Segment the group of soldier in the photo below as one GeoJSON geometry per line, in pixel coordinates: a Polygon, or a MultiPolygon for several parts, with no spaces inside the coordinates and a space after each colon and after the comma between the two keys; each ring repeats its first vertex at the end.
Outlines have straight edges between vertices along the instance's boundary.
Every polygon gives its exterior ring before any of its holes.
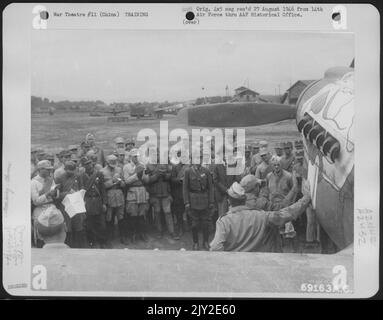
{"type": "MultiPolygon", "coordinates": [[[[60,210],[64,218],[66,229],[65,243],[72,248],[99,247],[108,249],[118,233],[118,238],[124,245],[148,240],[148,227],[153,225],[157,231],[157,238],[167,236],[177,241],[187,231],[191,230],[193,242],[192,250],[208,250],[213,246],[209,242],[209,236],[215,231],[216,222],[235,209],[236,198],[240,199],[249,210],[274,212],[290,206],[302,197],[301,189],[303,170],[303,141],[289,141],[276,144],[273,151],[266,141],[255,142],[245,146],[245,152],[243,156],[235,150],[234,163],[228,163],[227,158],[220,162],[214,160],[214,150],[212,150],[210,163],[204,165],[202,152],[200,162],[190,164],[178,149],[174,155],[169,155],[169,163],[165,164],[144,162],[133,139],[126,140],[121,137],[115,139],[114,151],[107,155],[96,143],[95,136],[89,133],[79,147],[73,145],[55,155],[45,153],[42,149],[33,149],[31,153],[31,185],[33,245],[41,248],[45,243],[37,228],[39,216],[48,208],[53,206],[60,210]],[[62,202],[66,195],[85,189],[84,199],[86,212],[69,217],[62,202]],[[244,159],[244,169],[236,174],[228,174],[228,169],[244,159]],[[202,242],[198,241],[200,231],[202,235],[202,242]]],[[[279,228],[281,238],[293,238],[297,235],[293,224],[289,221],[279,228]]],[[[157,161],[161,157],[157,150],[157,161]]],[[[212,242],[216,243],[217,234],[212,242]]]]}

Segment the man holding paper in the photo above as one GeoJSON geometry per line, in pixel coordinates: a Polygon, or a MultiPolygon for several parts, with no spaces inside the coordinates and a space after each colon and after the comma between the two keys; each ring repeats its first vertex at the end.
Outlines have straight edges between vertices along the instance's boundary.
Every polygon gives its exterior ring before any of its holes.
{"type": "Polygon", "coordinates": [[[92,247],[98,244],[101,248],[105,248],[107,240],[105,215],[106,213],[106,202],[107,204],[106,192],[104,184],[103,174],[95,169],[96,163],[86,157],[82,159],[84,170],[79,176],[80,186],[82,190],[85,190],[84,199],[86,210],[86,228],[88,240],[92,247]]]}
{"type": "Polygon", "coordinates": [[[83,212],[77,212],[80,210],[70,211],[64,205],[70,205],[71,199],[65,196],[73,194],[80,190],[79,178],[76,165],[73,161],[67,161],[64,166],[65,173],[56,180],[58,187],[58,195],[56,199],[58,202],[58,206],[64,216],[68,231],[66,243],[73,248],[85,248],[87,243],[84,225],[86,216],[85,213],[85,206],[83,212]]]}

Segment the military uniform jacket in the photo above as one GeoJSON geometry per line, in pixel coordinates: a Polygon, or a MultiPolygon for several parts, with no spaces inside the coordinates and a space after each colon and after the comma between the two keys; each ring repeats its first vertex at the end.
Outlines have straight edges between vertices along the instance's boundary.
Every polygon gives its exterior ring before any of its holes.
{"type": "Polygon", "coordinates": [[[113,169],[112,169],[107,166],[100,171],[103,175],[104,181],[104,185],[106,189],[107,197],[107,202],[108,206],[113,207],[118,207],[123,206],[125,202],[123,193],[122,189],[124,185],[122,173],[122,169],[117,166],[113,169]],[[113,181],[114,177],[120,178],[123,181],[119,184],[115,184],[113,181]]]}
{"type": "Polygon", "coordinates": [[[76,174],[72,176],[68,176],[66,172],[63,173],[63,174],[56,179],[56,184],[58,184],[58,190],[59,192],[58,199],[61,203],[63,199],[64,199],[67,194],[73,193],[80,190],[79,180],[79,176],[76,174]]]}
{"type": "Polygon", "coordinates": [[[185,172],[186,168],[187,170],[187,165],[180,163],[177,164],[172,166],[171,181],[171,190],[172,196],[176,199],[183,199],[183,183],[185,172]]]}
{"type": "Polygon", "coordinates": [[[293,198],[293,193],[296,192],[292,189],[293,185],[292,175],[288,172],[283,169],[281,173],[282,174],[278,175],[272,172],[267,175],[267,184],[269,191],[269,199],[272,205],[274,205],[273,209],[277,210],[281,207],[275,205],[283,203],[283,206],[288,206],[293,198]]]}
{"type": "Polygon", "coordinates": [[[282,170],[283,169],[289,172],[292,172],[293,170],[294,163],[295,157],[291,154],[288,158],[284,155],[282,158],[281,163],[282,170]]]}
{"type": "Polygon", "coordinates": [[[144,183],[146,183],[149,194],[153,197],[161,197],[161,198],[170,196],[170,190],[171,168],[169,165],[163,164],[147,164],[147,174],[143,178],[144,183]]]}
{"type": "Polygon", "coordinates": [[[190,204],[190,209],[203,210],[208,209],[209,205],[214,203],[214,199],[212,179],[210,172],[205,167],[192,165],[185,170],[185,174],[183,182],[183,196],[185,205],[190,204]]]}
{"type": "Polygon", "coordinates": [[[250,164],[252,168],[256,168],[259,164],[261,164],[263,160],[262,159],[259,153],[252,155],[251,159],[251,163],[250,164]]]}
{"type": "Polygon", "coordinates": [[[300,200],[288,207],[275,211],[266,211],[250,210],[245,206],[239,206],[230,209],[227,215],[219,218],[216,223],[216,231],[215,236],[210,245],[211,251],[234,251],[257,252],[282,252],[282,244],[278,229],[286,223],[296,219],[305,211],[311,200],[309,196],[304,196],[300,200]]]}
{"type": "Polygon", "coordinates": [[[234,175],[228,175],[226,166],[223,164],[216,164],[214,167],[213,174],[213,178],[215,189],[215,199],[218,203],[219,202],[223,200],[226,194],[226,192],[234,182],[239,182],[240,180],[240,176],[234,175]]]}
{"type": "Polygon", "coordinates": [[[93,174],[88,175],[85,171],[79,176],[80,188],[86,190],[84,198],[87,214],[91,215],[95,215],[102,214],[103,210],[102,206],[107,203],[106,192],[104,184],[104,178],[102,173],[98,171],[94,170],[93,174]]]}

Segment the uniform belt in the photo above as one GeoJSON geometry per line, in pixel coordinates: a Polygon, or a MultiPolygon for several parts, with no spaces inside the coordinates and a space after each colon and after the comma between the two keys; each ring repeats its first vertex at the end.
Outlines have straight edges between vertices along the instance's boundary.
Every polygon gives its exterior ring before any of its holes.
{"type": "Polygon", "coordinates": [[[190,193],[193,193],[200,194],[204,193],[208,190],[202,190],[196,191],[192,190],[194,191],[190,191],[190,193]]]}

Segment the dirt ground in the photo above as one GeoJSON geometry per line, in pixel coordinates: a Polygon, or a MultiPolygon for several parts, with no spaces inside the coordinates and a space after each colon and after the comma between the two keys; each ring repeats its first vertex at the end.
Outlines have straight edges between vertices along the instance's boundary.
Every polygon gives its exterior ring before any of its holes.
{"type": "MultiPolygon", "coordinates": [[[[32,115],[31,124],[31,143],[33,147],[41,147],[45,150],[51,152],[56,152],[73,144],[80,144],[84,139],[86,134],[90,132],[95,134],[97,145],[104,149],[106,155],[114,149],[114,140],[117,136],[121,136],[125,138],[132,137],[136,137],[139,130],[143,128],[150,128],[154,130],[159,134],[159,120],[142,120],[131,119],[127,122],[112,122],[108,121],[106,116],[97,117],[93,117],[86,113],[57,113],[51,116],[47,114],[32,115]]],[[[183,249],[190,250],[192,247],[191,231],[187,231],[179,240],[174,240],[166,235],[161,239],[157,238],[155,229],[152,225],[148,225],[148,241],[145,242],[140,240],[135,243],[121,244],[118,239],[118,232],[116,228],[114,240],[112,243],[112,248],[142,249],[177,250],[183,249]]],[[[271,147],[277,142],[286,141],[293,141],[299,139],[299,135],[296,127],[295,120],[287,120],[278,123],[254,127],[250,127],[244,128],[246,133],[246,141],[251,142],[255,140],[268,140],[271,147]]],[[[168,120],[169,131],[175,128],[181,128],[185,129],[190,133],[192,128],[198,128],[186,125],[186,121],[176,116],[163,117],[162,121],[168,120]]],[[[289,252],[298,251],[303,252],[301,243],[298,240],[298,246],[296,243],[294,250],[292,242],[286,242],[284,246],[284,251],[289,252]]],[[[211,240],[214,234],[213,225],[212,225],[210,239],[211,240]]]]}
{"type": "MultiPolygon", "coordinates": [[[[33,147],[41,147],[48,151],[54,152],[67,147],[72,144],[79,144],[84,140],[87,133],[92,132],[96,137],[96,143],[108,153],[112,151],[114,147],[114,139],[119,136],[126,138],[131,137],[136,138],[138,131],[143,128],[152,128],[159,136],[160,120],[143,120],[131,119],[127,122],[108,122],[106,116],[96,117],[89,116],[89,113],[57,113],[52,116],[45,114],[36,114],[32,115],[31,131],[31,143],[33,147]]],[[[295,120],[287,120],[278,123],[253,127],[244,128],[246,135],[246,141],[251,142],[255,140],[268,140],[271,147],[277,142],[285,141],[289,140],[293,141],[299,138],[298,129],[297,131],[295,120]]],[[[168,121],[169,132],[173,129],[178,128],[182,128],[187,130],[191,135],[191,129],[198,128],[187,125],[185,119],[170,115],[163,118],[162,121],[168,121]]]]}

